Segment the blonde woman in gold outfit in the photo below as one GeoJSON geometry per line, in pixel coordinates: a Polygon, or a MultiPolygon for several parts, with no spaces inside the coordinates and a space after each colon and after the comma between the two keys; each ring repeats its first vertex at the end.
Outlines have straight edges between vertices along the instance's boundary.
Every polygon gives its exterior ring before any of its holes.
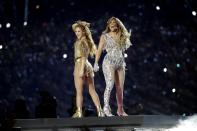
{"type": "Polygon", "coordinates": [[[95,90],[94,81],[94,74],[92,66],[88,61],[88,57],[89,55],[94,56],[96,49],[96,47],[92,38],[92,36],[89,28],[90,24],[84,21],[78,21],[72,25],[72,28],[75,33],[76,37],[76,40],[74,44],[74,54],[75,60],[74,58],[75,63],[74,70],[74,78],[76,93],[76,106],[77,108],[75,113],[73,116],[74,118],[78,118],[83,117],[82,111],[83,95],[83,85],[86,83],[88,87],[89,91],[89,93],[96,107],[97,111],[97,115],[100,117],[104,116],[103,112],[101,107],[99,98],[95,90]]]}

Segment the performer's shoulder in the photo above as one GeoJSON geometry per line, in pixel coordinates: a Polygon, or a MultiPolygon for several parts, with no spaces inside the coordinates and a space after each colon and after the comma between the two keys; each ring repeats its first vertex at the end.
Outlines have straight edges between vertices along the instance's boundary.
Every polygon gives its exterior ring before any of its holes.
{"type": "Polygon", "coordinates": [[[102,33],[100,37],[102,39],[106,39],[108,33],[102,33]]]}
{"type": "Polygon", "coordinates": [[[101,36],[105,36],[109,33],[104,32],[102,32],[101,36]]]}

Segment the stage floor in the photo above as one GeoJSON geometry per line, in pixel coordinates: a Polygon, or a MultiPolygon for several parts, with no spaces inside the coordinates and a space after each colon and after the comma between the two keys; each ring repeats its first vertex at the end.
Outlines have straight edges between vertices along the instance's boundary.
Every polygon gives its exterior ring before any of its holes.
{"type": "Polygon", "coordinates": [[[112,131],[110,130],[117,131],[148,131],[162,131],[170,128],[174,126],[178,123],[180,119],[184,118],[180,116],[174,116],[154,115],[129,115],[131,116],[124,117],[120,117],[116,116],[112,117],[105,117],[99,118],[101,117],[94,117],[74,118],[60,118],[54,119],[56,118],[38,119],[24,119],[16,120],[16,124],[15,127],[19,127],[23,131],[78,131],[82,130],[99,131],[106,131],[104,130],[112,131]]]}

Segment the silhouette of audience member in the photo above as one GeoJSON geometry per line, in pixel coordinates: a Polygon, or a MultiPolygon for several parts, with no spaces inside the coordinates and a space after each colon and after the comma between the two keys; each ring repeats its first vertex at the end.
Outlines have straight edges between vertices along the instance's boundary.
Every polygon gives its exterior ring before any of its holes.
{"type": "Polygon", "coordinates": [[[142,104],[140,103],[137,103],[133,104],[129,111],[128,110],[129,114],[134,115],[138,115],[142,113],[143,113],[144,108],[142,104]]]}
{"type": "Polygon", "coordinates": [[[29,110],[27,108],[26,101],[23,99],[16,99],[14,107],[14,111],[13,112],[16,119],[28,119],[30,116],[29,110]]]}
{"type": "Polygon", "coordinates": [[[56,110],[57,104],[55,97],[51,96],[49,92],[45,91],[41,91],[40,94],[41,99],[39,104],[40,105],[36,106],[35,113],[36,118],[56,118],[57,116],[56,110]]]}
{"type": "Polygon", "coordinates": [[[0,101],[0,126],[1,124],[5,119],[6,117],[6,108],[4,104],[3,104],[1,100],[0,101]]]}
{"type": "Polygon", "coordinates": [[[4,103],[0,101],[0,131],[20,131],[20,128],[16,129],[17,128],[13,128],[15,124],[15,121],[16,115],[14,111],[14,110],[11,109],[11,107],[7,107],[4,103]]]}
{"type": "Polygon", "coordinates": [[[75,113],[76,109],[76,97],[74,96],[72,96],[72,101],[71,106],[68,110],[67,108],[67,111],[70,117],[75,113]]]}

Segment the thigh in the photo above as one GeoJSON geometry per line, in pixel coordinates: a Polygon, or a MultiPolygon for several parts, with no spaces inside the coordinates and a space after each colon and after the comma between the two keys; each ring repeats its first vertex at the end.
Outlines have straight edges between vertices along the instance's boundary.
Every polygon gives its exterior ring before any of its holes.
{"type": "Polygon", "coordinates": [[[113,83],[112,82],[114,83],[115,74],[115,70],[113,66],[114,65],[111,65],[107,63],[104,62],[102,68],[103,68],[103,72],[105,79],[107,85],[107,82],[113,83]]]}
{"type": "Polygon", "coordinates": [[[75,65],[74,74],[74,78],[75,88],[78,89],[82,89],[83,87],[84,81],[84,77],[80,77],[79,74],[79,65],[75,65]]]}
{"type": "Polygon", "coordinates": [[[90,75],[91,76],[86,77],[86,83],[89,88],[92,87],[94,87],[94,77],[90,75]]]}
{"type": "Polygon", "coordinates": [[[115,72],[115,83],[116,87],[121,87],[121,89],[124,85],[125,77],[125,69],[123,68],[119,68],[121,69],[117,69],[115,72]]]}

